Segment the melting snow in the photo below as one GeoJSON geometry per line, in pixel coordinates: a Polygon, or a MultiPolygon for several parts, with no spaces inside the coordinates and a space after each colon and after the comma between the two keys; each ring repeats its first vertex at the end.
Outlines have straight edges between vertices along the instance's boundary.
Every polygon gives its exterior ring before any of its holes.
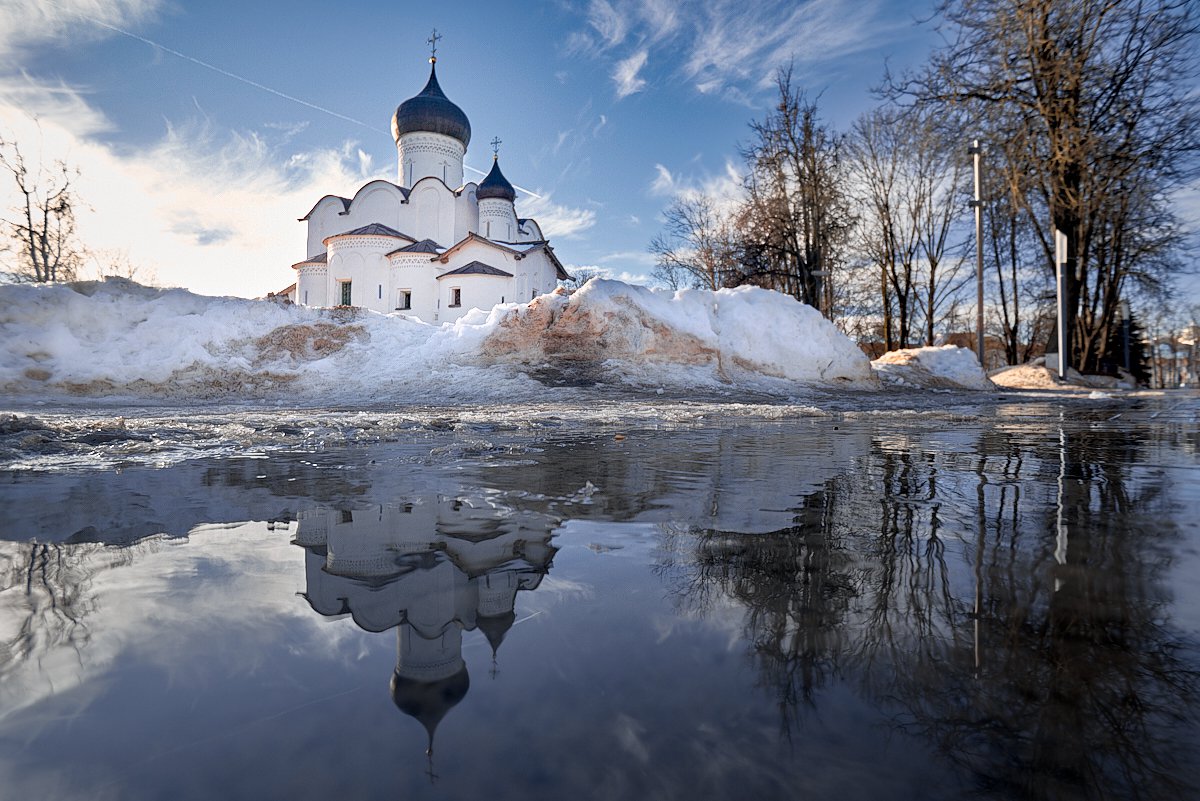
{"type": "Polygon", "coordinates": [[[786,296],[760,289],[656,291],[612,281],[594,281],[573,295],[547,295],[525,305],[503,305],[488,312],[474,311],[455,323],[437,326],[406,318],[351,309],[322,310],[239,299],[198,296],[181,289],[155,289],[113,279],[69,285],[13,285],[0,287],[0,393],[18,396],[147,398],[176,400],[250,398],[347,402],[366,399],[440,403],[536,397],[547,389],[529,374],[558,373],[585,383],[606,382],[654,388],[733,385],[784,394],[800,386],[877,386],[870,363],[854,344],[814,310],[786,296]]]}

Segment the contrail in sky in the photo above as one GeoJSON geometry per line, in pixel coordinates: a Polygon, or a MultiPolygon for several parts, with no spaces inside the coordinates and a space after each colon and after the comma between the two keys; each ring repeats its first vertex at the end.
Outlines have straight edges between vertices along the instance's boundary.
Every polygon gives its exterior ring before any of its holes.
{"type": "MultiPolygon", "coordinates": [[[[74,10],[68,10],[57,6],[62,13],[72,14],[95,25],[135,40],[229,78],[295,103],[381,134],[390,135],[390,133],[364,122],[275,89],[164,45],[129,31],[74,10]]],[[[515,188],[535,198],[541,199],[541,195],[513,183],[515,188]]],[[[466,169],[481,176],[487,174],[464,163],[466,169]]]]}

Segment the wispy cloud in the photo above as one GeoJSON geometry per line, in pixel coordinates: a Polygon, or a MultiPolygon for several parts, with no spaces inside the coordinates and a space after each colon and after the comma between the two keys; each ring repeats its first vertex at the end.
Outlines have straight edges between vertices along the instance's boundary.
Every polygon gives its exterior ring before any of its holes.
{"type": "Polygon", "coordinates": [[[539,197],[519,200],[517,209],[519,216],[535,218],[546,238],[571,238],[592,227],[596,221],[595,211],[572,207],[553,202],[551,192],[539,192],[539,197]]]}
{"type": "Polygon", "coordinates": [[[768,87],[778,67],[791,63],[810,68],[830,64],[876,44],[897,22],[881,18],[881,0],[777,0],[749,3],[740,0],[592,0],[588,7],[586,27],[570,34],[568,48],[579,54],[612,62],[612,75],[619,99],[646,88],[646,80],[638,75],[651,57],[660,56],[676,65],[671,71],[703,94],[719,94],[739,103],[749,102],[748,94],[768,87]]]}
{"type": "Polygon", "coordinates": [[[93,0],[5,0],[0,6],[0,60],[8,60],[21,54],[26,48],[55,43],[77,45],[82,41],[105,38],[112,35],[110,31],[92,24],[82,24],[82,15],[109,25],[137,25],[155,16],[163,4],[160,0],[108,0],[104,3],[93,0]]]}
{"type": "Polygon", "coordinates": [[[617,98],[621,99],[642,90],[646,84],[646,80],[639,77],[639,73],[646,64],[649,53],[648,49],[641,49],[630,56],[618,62],[615,67],[612,76],[616,86],[617,98]]]}

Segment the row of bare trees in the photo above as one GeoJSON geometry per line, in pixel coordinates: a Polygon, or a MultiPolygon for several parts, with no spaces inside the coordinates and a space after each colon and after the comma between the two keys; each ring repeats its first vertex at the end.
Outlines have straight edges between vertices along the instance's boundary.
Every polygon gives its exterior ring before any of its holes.
{"type": "Polygon", "coordinates": [[[651,244],[663,283],[716,287],[750,283],[781,290],[820,309],[849,332],[888,349],[934,342],[940,332],[974,328],[966,315],[975,300],[965,290],[974,273],[965,264],[974,248],[969,209],[967,141],[977,136],[985,142],[984,210],[988,324],[1011,364],[1025,360],[1049,339],[1053,315],[1056,228],[1068,241],[1067,306],[1073,365],[1102,370],[1122,299],[1160,302],[1183,271],[1192,237],[1172,203],[1196,176],[1200,147],[1200,96],[1191,90],[1198,71],[1197,8],[1186,0],[942,0],[937,17],[946,42],[922,68],[900,76],[884,76],[881,105],[839,133],[826,124],[787,68],[778,73],[776,107],[751,125],[751,142],[743,148],[745,187],[733,203],[689,192],[676,198],[665,211],[666,228],[651,244]]]}

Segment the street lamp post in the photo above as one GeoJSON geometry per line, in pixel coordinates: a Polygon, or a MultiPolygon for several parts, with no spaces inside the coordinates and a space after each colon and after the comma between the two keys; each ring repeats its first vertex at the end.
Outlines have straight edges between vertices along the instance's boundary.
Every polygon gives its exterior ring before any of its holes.
{"type": "Polygon", "coordinates": [[[969,203],[975,214],[977,300],[977,354],[981,368],[986,369],[985,359],[984,322],[983,304],[984,300],[983,285],[983,246],[982,237],[983,233],[981,187],[981,147],[978,139],[974,139],[967,152],[973,156],[974,188],[974,199],[969,203]]]}

